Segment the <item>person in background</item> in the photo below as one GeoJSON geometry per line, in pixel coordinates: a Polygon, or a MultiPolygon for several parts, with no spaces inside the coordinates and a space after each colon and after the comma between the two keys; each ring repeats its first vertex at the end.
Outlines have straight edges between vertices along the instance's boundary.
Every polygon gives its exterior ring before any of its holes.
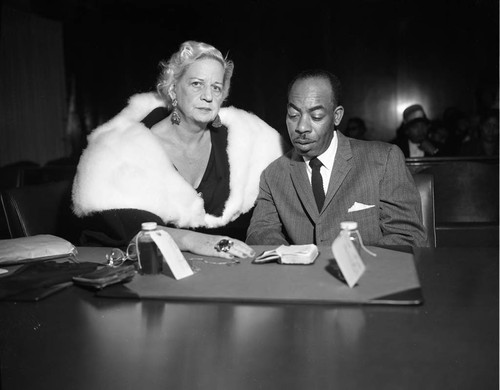
{"type": "Polygon", "coordinates": [[[460,155],[465,156],[499,156],[499,109],[490,109],[483,114],[480,118],[479,125],[479,133],[478,138],[473,138],[466,142],[462,143],[461,148],[460,155]]]}
{"type": "Polygon", "coordinates": [[[228,96],[234,65],[216,48],[203,42],[185,41],[168,61],[160,63],[162,69],[157,85],[157,93],[146,93],[134,95],[127,106],[115,117],[92,132],[88,138],[88,145],[80,159],[73,185],[73,210],[86,226],[81,245],[125,246],[141,228],[141,222],[156,222],[171,235],[181,250],[198,254],[227,258],[252,256],[255,251],[243,242],[251,213],[257,196],[260,173],[272,161],[283,154],[280,134],[255,115],[234,107],[220,108],[228,96]]]}
{"type": "Polygon", "coordinates": [[[406,139],[405,130],[405,125],[409,122],[414,119],[421,118],[427,118],[426,114],[423,108],[420,104],[414,104],[407,107],[403,112],[402,117],[402,121],[400,125],[396,131],[396,136],[389,143],[395,143],[401,139],[406,139]]]}
{"type": "Polygon", "coordinates": [[[454,155],[452,142],[449,130],[440,119],[431,121],[428,133],[428,137],[430,141],[438,150],[438,156],[452,156],[454,155]]]}
{"type": "Polygon", "coordinates": [[[424,109],[423,109],[422,105],[418,104],[414,104],[409,106],[403,111],[403,123],[407,123],[414,119],[425,118],[427,119],[427,116],[424,109]]]}
{"type": "Polygon", "coordinates": [[[406,166],[404,156],[399,148],[386,142],[359,140],[347,137],[337,130],[345,111],[341,103],[341,84],[336,76],[325,70],[310,70],[298,74],[289,85],[286,124],[294,148],[269,165],[262,173],[260,181],[260,191],[245,241],[249,244],[274,245],[305,244],[331,245],[340,230],[340,222],[345,221],[356,221],[365,245],[400,245],[423,246],[426,240],[426,233],[422,223],[420,196],[410,172],[406,166]]]}
{"type": "Polygon", "coordinates": [[[439,150],[429,138],[430,122],[426,117],[417,117],[406,122],[403,127],[403,132],[393,143],[401,149],[405,157],[429,157],[438,155],[439,150]]]}
{"type": "Polygon", "coordinates": [[[344,134],[349,137],[364,140],[366,140],[366,135],[367,129],[364,120],[358,117],[351,117],[348,121],[345,129],[344,134]]]}
{"type": "Polygon", "coordinates": [[[474,127],[472,123],[471,117],[462,110],[456,107],[452,106],[445,109],[443,113],[443,122],[450,134],[450,142],[452,150],[452,154],[455,156],[459,156],[462,151],[462,145],[470,141],[474,138],[476,138],[474,127]]]}

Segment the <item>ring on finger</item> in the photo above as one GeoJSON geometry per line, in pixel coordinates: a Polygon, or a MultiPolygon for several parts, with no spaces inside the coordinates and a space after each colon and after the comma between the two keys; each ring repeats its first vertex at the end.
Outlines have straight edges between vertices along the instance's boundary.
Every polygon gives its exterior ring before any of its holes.
{"type": "Polygon", "coordinates": [[[227,239],[222,239],[218,241],[214,247],[214,249],[218,252],[223,252],[227,253],[230,250],[234,243],[231,240],[227,239]]]}

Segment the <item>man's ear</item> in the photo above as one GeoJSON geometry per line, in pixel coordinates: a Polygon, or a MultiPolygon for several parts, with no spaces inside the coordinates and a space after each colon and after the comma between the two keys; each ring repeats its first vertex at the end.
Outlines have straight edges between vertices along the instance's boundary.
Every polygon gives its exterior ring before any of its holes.
{"type": "Polygon", "coordinates": [[[340,106],[340,105],[336,107],[334,111],[334,122],[335,126],[339,126],[339,124],[340,124],[344,114],[344,110],[343,106],[340,106]]]}

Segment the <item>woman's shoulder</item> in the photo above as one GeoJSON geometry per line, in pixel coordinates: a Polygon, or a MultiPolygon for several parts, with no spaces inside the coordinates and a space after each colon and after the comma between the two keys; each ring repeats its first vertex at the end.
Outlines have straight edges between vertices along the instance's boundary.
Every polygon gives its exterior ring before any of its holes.
{"type": "Polygon", "coordinates": [[[96,136],[102,133],[107,133],[113,130],[123,130],[131,127],[135,125],[142,125],[141,121],[149,115],[152,112],[159,107],[164,107],[164,104],[157,94],[151,93],[142,93],[140,94],[136,94],[129,98],[127,106],[115,116],[106,122],[103,123],[92,131],[89,138],[96,136]]]}
{"type": "Polygon", "coordinates": [[[233,107],[221,108],[219,113],[222,124],[228,128],[228,150],[230,161],[232,156],[236,159],[242,159],[246,155],[251,161],[262,160],[264,166],[276,158],[283,154],[283,147],[284,143],[281,134],[269,125],[263,120],[253,113],[233,107]]]}
{"type": "Polygon", "coordinates": [[[128,104],[118,115],[124,116],[137,121],[141,120],[156,108],[161,107],[165,107],[165,104],[158,94],[151,92],[145,93],[139,93],[131,96],[128,100],[128,104]]]}
{"type": "Polygon", "coordinates": [[[267,135],[272,134],[279,134],[275,129],[254,113],[232,106],[228,107],[220,108],[219,114],[222,124],[228,128],[229,132],[234,132],[247,133],[253,136],[261,134],[267,135]]]}

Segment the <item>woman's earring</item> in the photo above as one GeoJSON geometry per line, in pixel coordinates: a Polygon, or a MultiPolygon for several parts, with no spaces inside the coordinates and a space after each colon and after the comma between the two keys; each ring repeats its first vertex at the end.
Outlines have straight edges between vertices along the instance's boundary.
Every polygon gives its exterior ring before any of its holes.
{"type": "Polygon", "coordinates": [[[217,115],[213,122],[212,121],[212,125],[214,128],[218,128],[222,126],[222,123],[219,115],[217,113],[217,115]]]}
{"type": "Polygon", "coordinates": [[[179,114],[177,110],[177,99],[173,99],[172,103],[173,107],[173,110],[171,114],[171,123],[175,125],[179,125],[181,123],[181,119],[179,114]]]}

